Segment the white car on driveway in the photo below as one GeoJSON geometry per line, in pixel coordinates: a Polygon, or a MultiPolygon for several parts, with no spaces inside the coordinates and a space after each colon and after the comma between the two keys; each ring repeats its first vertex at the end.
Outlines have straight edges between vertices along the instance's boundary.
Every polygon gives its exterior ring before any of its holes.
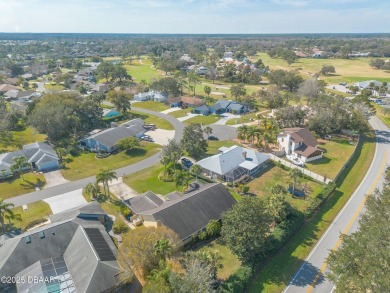
{"type": "Polygon", "coordinates": [[[304,162],[300,160],[299,159],[294,157],[291,155],[286,155],[287,159],[291,161],[294,164],[301,167],[304,167],[304,162]]]}

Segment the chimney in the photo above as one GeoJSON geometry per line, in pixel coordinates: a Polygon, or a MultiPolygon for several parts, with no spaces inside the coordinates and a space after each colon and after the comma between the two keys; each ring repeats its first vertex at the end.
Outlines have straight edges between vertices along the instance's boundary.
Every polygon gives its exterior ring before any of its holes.
{"type": "Polygon", "coordinates": [[[117,126],[115,122],[111,122],[111,128],[115,128],[117,126]]]}
{"type": "Polygon", "coordinates": [[[247,153],[248,152],[244,151],[242,153],[243,158],[246,160],[247,158],[247,153]]]}

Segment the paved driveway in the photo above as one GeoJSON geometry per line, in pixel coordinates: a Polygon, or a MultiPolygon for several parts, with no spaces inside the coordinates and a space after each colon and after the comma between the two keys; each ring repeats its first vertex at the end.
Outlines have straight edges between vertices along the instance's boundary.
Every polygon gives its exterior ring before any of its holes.
{"type": "Polygon", "coordinates": [[[217,122],[213,124],[216,125],[225,125],[229,119],[238,119],[242,116],[238,115],[236,115],[229,113],[223,113],[225,114],[221,114],[221,119],[217,121],[217,122]]]}
{"type": "Polygon", "coordinates": [[[82,189],[79,189],[59,195],[44,199],[45,202],[49,204],[53,213],[54,214],[62,212],[71,209],[87,204],[87,202],[83,196],[82,193],[82,189]]]}
{"type": "Polygon", "coordinates": [[[134,197],[138,195],[136,192],[123,182],[123,177],[120,177],[116,180],[114,180],[110,182],[109,183],[110,192],[112,193],[119,198],[125,200],[134,197]]]}
{"type": "Polygon", "coordinates": [[[201,114],[196,114],[188,112],[187,115],[188,116],[181,117],[176,119],[182,122],[184,121],[200,115],[201,114]]]}
{"type": "Polygon", "coordinates": [[[153,139],[155,143],[160,145],[164,145],[168,144],[168,140],[171,139],[173,139],[175,135],[175,131],[173,130],[155,129],[157,130],[148,131],[146,134],[153,138],[153,139]]]}
{"type": "Polygon", "coordinates": [[[64,178],[60,170],[53,170],[55,171],[45,172],[42,174],[44,175],[46,182],[46,184],[44,188],[47,188],[59,185],[70,182],[64,178]]]}
{"type": "Polygon", "coordinates": [[[237,132],[236,128],[224,125],[220,125],[212,124],[214,125],[210,125],[210,126],[213,130],[212,134],[210,135],[218,137],[218,139],[222,141],[227,140],[237,139],[237,132]]]}

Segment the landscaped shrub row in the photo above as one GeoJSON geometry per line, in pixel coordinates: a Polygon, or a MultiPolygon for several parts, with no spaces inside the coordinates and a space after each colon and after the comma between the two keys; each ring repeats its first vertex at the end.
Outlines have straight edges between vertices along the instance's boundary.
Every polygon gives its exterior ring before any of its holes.
{"type": "Polygon", "coordinates": [[[35,220],[34,220],[30,222],[25,226],[23,230],[25,231],[33,227],[42,223],[46,222],[48,220],[45,218],[40,218],[35,220]]]}
{"type": "Polygon", "coordinates": [[[222,285],[221,292],[226,293],[239,293],[244,292],[244,290],[251,278],[252,278],[253,272],[252,268],[248,266],[241,266],[240,268],[231,275],[230,276],[222,285]]]}
{"type": "Polygon", "coordinates": [[[332,182],[328,184],[327,184],[321,192],[321,193],[317,195],[317,197],[313,199],[313,200],[308,207],[304,212],[305,217],[308,218],[312,216],[318,209],[334,192],[336,188],[336,184],[332,182]]]}

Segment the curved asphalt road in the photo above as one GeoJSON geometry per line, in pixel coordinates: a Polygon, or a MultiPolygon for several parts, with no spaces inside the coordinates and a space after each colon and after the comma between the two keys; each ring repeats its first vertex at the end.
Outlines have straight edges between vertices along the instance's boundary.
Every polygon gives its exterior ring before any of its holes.
{"type": "MultiPolygon", "coordinates": [[[[7,202],[12,203],[16,206],[19,206],[48,198],[65,193],[85,187],[89,182],[95,182],[95,176],[90,177],[55,186],[49,188],[15,197],[6,199],[7,202]]],[[[160,156],[161,152],[159,152],[143,160],[131,165],[115,170],[119,177],[124,174],[129,175],[154,165],[160,161],[160,156]]],[[[168,121],[172,124],[175,129],[175,134],[174,139],[179,140],[181,139],[184,127],[182,123],[173,117],[169,115],[149,110],[138,108],[133,107],[132,109],[136,111],[157,116],[162,118],[168,121]]]]}
{"type": "Polygon", "coordinates": [[[310,292],[327,293],[333,291],[334,286],[325,276],[327,269],[326,259],[330,250],[336,250],[341,243],[340,234],[351,234],[357,230],[359,217],[364,211],[365,195],[370,194],[377,188],[381,188],[383,181],[383,173],[385,169],[390,162],[390,129],[378,118],[374,115],[369,121],[376,133],[377,144],[374,158],[369,170],[363,180],[350,199],[324,234],[284,291],[286,293],[295,293],[310,292]]]}

